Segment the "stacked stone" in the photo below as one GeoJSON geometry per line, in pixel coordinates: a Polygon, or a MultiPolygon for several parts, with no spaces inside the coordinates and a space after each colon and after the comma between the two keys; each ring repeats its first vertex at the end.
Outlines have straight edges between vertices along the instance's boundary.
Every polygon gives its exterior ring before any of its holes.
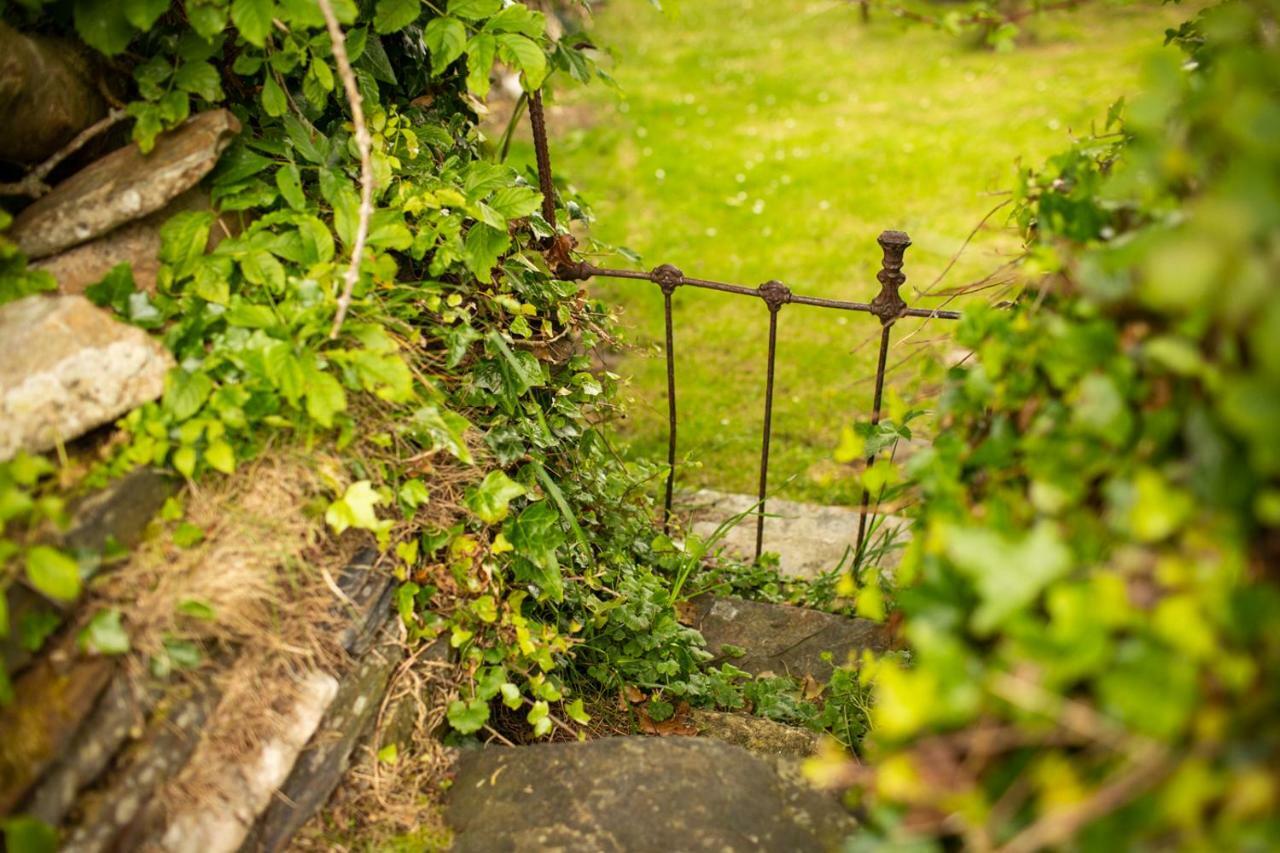
{"type": "MultiPolygon", "coordinates": [[[[299,673],[287,700],[269,698],[289,724],[256,752],[217,767],[222,793],[177,806],[162,795],[167,785],[202,756],[202,734],[211,724],[222,694],[207,670],[164,681],[130,670],[129,660],[86,653],[77,642],[78,603],[48,601],[20,581],[5,591],[12,629],[0,642],[5,671],[12,677],[15,700],[0,709],[0,816],[27,814],[58,828],[64,850],[149,849],[215,851],[280,849],[325,802],[341,780],[360,741],[368,738],[404,649],[390,638],[392,578],[372,567],[377,552],[365,549],[336,578],[342,596],[333,620],[347,658],[336,668],[299,673]],[[33,615],[63,626],[36,655],[21,645],[17,626],[33,615]]],[[[162,394],[174,359],[159,341],[91,303],[82,293],[118,265],[128,263],[139,289],[155,293],[161,225],[179,211],[210,209],[209,193],[199,185],[241,128],[233,114],[218,110],[199,114],[160,138],[146,155],[133,143],[97,156],[22,210],[7,233],[32,263],[56,277],[58,289],[0,305],[0,463],[20,454],[78,447],[75,443],[162,394]]],[[[0,124],[6,127],[0,160],[40,162],[106,113],[82,59],[62,45],[18,34],[0,23],[0,41],[9,55],[0,62],[0,124]],[[60,81],[39,111],[32,91],[49,80],[60,81]],[[29,133],[9,133],[23,121],[36,121],[29,133]]],[[[143,468],[72,505],[69,530],[48,533],[47,540],[71,552],[101,553],[107,546],[133,547],[179,482],[159,471],[143,468]]],[[[235,223],[223,222],[210,239],[235,231],[235,223]]],[[[226,648],[221,666],[230,666],[238,650],[226,648]]]]}

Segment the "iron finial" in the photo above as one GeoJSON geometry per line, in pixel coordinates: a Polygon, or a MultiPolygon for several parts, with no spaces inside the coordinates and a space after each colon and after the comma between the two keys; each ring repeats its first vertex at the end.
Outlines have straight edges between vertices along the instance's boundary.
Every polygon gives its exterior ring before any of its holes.
{"type": "Polygon", "coordinates": [[[884,324],[893,323],[908,307],[898,291],[907,278],[902,271],[905,251],[912,243],[906,232],[888,230],[881,233],[877,239],[883,253],[882,266],[876,277],[882,286],[880,292],[871,303],[871,312],[884,324]]]}

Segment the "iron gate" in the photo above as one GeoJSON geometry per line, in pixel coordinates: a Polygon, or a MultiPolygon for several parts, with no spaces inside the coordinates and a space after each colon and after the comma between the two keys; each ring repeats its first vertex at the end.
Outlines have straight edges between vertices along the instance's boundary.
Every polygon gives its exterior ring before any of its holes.
{"type": "MultiPolygon", "coordinates": [[[[902,316],[954,320],[961,317],[959,312],[909,307],[899,292],[907,277],[902,271],[905,250],[912,244],[906,232],[886,230],[876,238],[884,257],[876,277],[882,288],[870,303],[844,301],[797,294],[780,281],[771,280],[754,287],[688,277],[677,267],[664,263],[647,272],[599,267],[573,257],[574,238],[566,234],[552,238],[545,247],[550,271],[559,280],[582,281],[595,277],[647,281],[657,285],[664,296],[665,347],[668,411],[668,438],[667,471],[663,508],[663,530],[668,532],[672,512],[677,440],[677,408],[672,296],[677,287],[692,287],[761,299],[769,313],[769,329],[764,413],[757,498],[755,559],[762,555],[771,432],[778,313],[784,305],[799,305],[869,314],[878,318],[882,326],[875,377],[871,421],[872,427],[880,422],[884,380],[892,327],[902,316]]],[[[542,200],[542,216],[553,228],[557,227],[550,157],[540,91],[529,93],[528,106],[542,200]]],[[[868,524],[870,502],[869,490],[863,487],[854,560],[861,557],[868,524]]],[[[866,457],[868,467],[875,462],[875,452],[866,457]]]]}

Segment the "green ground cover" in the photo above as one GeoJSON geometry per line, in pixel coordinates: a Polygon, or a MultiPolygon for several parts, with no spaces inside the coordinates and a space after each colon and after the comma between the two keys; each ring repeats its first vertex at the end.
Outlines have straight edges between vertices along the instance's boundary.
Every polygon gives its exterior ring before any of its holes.
{"type": "MultiPolygon", "coordinates": [[[[1186,8],[1153,5],[1098,6],[1037,21],[1034,43],[1000,54],[971,49],[953,36],[883,18],[864,28],[855,4],[793,0],[696,0],[659,14],[647,0],[612,0],[597,11],[592,34],[617,54],[612,67],[621,96],[595,89],[564,93],[552,115],[555,164],[593,204],[595,238],[639,252],[645,267],[672,262],[689,274],[753,285],[777,277],[798,292],[859,301],[876,293],[877,232],[890,227],[911,233],[903,294],[914,304],[937,306],[941,298],[921,296],[984,216],[1003,198],[1020,157],[1033,166],[1102,119],[1113,100],[1133,90],[1147,53],[1161,48],[1153,34],[1187,16],[1186,8]]],[[[754,489],[762,417],[767,311],[754,300],[686,289],[675,294],[680,410],[681,482],[749,492],[754,489]]],[[[858,486],[832,455],[842,426],[868,413],[878,325],[872,317],[791,306],[781,314],[771,493],[798,499],[850,504],[858,486]]],[[[630,409],[622,431],[631,453],[660,458],[665,452],[665,374],[661,356],[661,295],[650,284],[592,282],[591,290],[619,306],[634,350],[617,368],[629,381],[630,409]]],[[[910,400],[928,398],[927,364],[947,349],[943,324],[904,320],[895,331],[891,384],[910,400]]],[[[997,213],[937,289],[969,283],[999,267],[1019,246],[997,213]]],[[[955,301],[994,297],[993,289],[955,301]]]]}

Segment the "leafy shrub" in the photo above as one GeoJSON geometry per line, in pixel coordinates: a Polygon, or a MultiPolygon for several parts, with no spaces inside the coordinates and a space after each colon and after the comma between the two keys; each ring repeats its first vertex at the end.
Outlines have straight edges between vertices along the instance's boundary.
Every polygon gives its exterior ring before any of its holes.
{"type": "Polygon", "coordinates": [[[891,846],[922,838],[957,837],[973,849],[1029,850],[1065,844],[1091,849],[1274,849],[1280,842],[1277,721],[1280,717],[1280,589],[1276,569],[1280,538],[1280,203],[1280,56],[1274,36],[1278,6],[1269,0],[1227,0],[1166,36],[1173,46],[1152,61],[1143,95],[1110,117],[1118,133],[1084,141],[1020,180],[1017,217],[1027,236],[1029,287],[1013,308],[968,311],[957,336],[975,357],[949,372],[941,400],[941,437],[909,466],[922,498],[915,538],[900,570],[897,597],[912,663],[882,660],[862,674],[875,680],[873,769],[845,767],[867,796],[891,846]]]}

